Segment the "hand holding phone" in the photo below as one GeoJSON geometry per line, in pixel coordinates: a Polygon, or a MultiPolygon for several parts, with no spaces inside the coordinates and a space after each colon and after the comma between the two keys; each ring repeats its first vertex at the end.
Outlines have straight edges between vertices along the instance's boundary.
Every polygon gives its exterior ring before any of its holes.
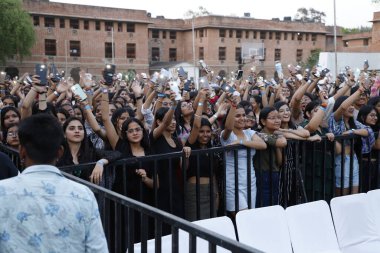
{"type": "Polygon", "coordinates": [[[81,102],[87,99],[87,96],[79,84],[78,83],[74,85],[70,88],[74,95],[79,97],[79,98],[81,102]]]}

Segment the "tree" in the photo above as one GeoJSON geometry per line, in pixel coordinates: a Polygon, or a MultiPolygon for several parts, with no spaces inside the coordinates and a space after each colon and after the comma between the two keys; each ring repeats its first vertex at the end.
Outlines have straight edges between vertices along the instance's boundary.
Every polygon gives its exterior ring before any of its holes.
{"type": "Polygon", "coordinates": [[[299,19],[304,22],[308,22],[323,23],[326,16],[326,14],[313,8],[305,9],[307,8],[300,8],[297,10],[297,14],[295,15],[295,19],[299,19]]]}
{"type": "Polygon", "coordinates": [[[313,50],[312,50],[310,55],[306,61],[305,65],[307,66],[305,67],[311,68],[316,65],[317,65],[317,64],[319,60],[319,55],[322,50],[320,49],[315,49],[313,50]]]}
{"type": "Polygon", "coordinates": [[[22,0],[0,0],[0,62],[5,63],[7,58],[10,58],[16,55],[21,59],[25,56],[31,55],[31,49],[35,43],[36,39],[34,30],[30,15],[22,9],[22,0]]]}
{"type": "Polygon", "coordinates": [[[208,11],[208,10],[201,6],[199,6],[198,9],[198,11],[189,10],[183,15],[186,17],[191,17],[206,16],[211,14],[212,13],[208,11]]]}

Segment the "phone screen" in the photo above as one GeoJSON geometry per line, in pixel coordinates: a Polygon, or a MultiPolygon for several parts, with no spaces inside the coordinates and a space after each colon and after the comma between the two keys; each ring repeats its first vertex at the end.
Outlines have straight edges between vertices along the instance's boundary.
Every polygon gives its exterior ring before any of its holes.
{"type": "Polygon", "coordinates": [[[72,91],[74,95],[78,96],[80,97],[80,101],[83,101],[87,99],[87,95],[84,92],[79,84],[78,83],[74,85],[71,88],[72,91]]]}
{"type": "Polygon", "coordinates": [[[236,77],[236,80],[238,80],[242,78],[243,74],[243,70],[238,70],[236,77]]]}

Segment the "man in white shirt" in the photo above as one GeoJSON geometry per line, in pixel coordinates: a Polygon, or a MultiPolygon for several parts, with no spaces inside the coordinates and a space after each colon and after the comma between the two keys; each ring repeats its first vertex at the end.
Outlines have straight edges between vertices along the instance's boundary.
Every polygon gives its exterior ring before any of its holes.
{"type": "Polygon", "coordinates": [[[0,181],[0,252],[109,252],[101,222],[97,203],[93,193],[87,187],[65,178],[54,165],[63,152],[61,144],[64,137],[62,128],[56,118],[46,114],[39,114],[23,119],[19,126],[20,152],[20,159],[24,162],[26,169],[18,176],[0,181]]]}

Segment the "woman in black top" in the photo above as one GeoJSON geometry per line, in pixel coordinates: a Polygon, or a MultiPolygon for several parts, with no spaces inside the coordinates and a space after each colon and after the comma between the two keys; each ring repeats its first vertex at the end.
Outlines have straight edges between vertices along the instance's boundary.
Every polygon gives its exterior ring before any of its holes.
{"type": "MultiPolygon", "coordinates": [[[[199,219],[204,219],[216,216],[216,210],[218,202],[215,178],[215,169],[218,164],[216,157],[213,157],[211,153],[203,153],[198,156],[192,156],[189,158],[189,162],[187,170],[187,180],[185,196],[185,218],[191,221],[199,219]],[[199,191],[200,197],[198,200],[196,194],[197,178],[197,174],[199,177],[199,191]],[[197,201],[199,201],[199,215],[197,215],[197,201]],[[212,191],[214,197],[210,200],[210,191],[212,191]],[[211,179],[213,180],[211,185],[211,179]]],[[[212,147],[211,138],[212,129],[211,124],[207,118],[202,117],[203,106],[198,106],[194,117],[193,126],[191,130],[190,135],[186,143],[192,150],[199,149],[207,149],[212,147]]],[[[204,90],[201,90],[199,103],[203,104],[206,98],[204,90]]]]}
{"type": "MultiPolygon", "coordinates": [[[[180,172],[181,158],[173,158],[171,159],[162,159],[157,161],[157,169],[159,184],[157,204],[158,202],[158,208],[180,217],[184,217],[182,192],[180,186],[180,180],[177,176],[180,172]]],[[[155,115],[155,127],[150,134],[150,138],[153,152],[156,154],[170,153],[184,151],[187,158],[190,156],[191,149],[188,147],[183,148],[181,143],[174,135],[176,128],[176,122],[173,115],[177,105],[177,101],[175,101],[175,93],[170,96],[173,103],[171,108],[162,107],[158,109],[155,115]]]]}
{"type": "Polygon", "coordinates": [[[77,118],[71,117],[63,124],[63,129],[65,136],[65,142],[63,143],[64,149],[64,153],[57,163],[58,167],[74,165],[97,161],[97,162],[94,168],[85,169],[73,171],[73,174],[85,180],[90,181],[96,184],[100,184],[109,188],[111,182],[103,180],[103,166],[122,157],[119,152],[99,150],[93,147],[87,137],[85,128],[83,122],[77,118]]]}

